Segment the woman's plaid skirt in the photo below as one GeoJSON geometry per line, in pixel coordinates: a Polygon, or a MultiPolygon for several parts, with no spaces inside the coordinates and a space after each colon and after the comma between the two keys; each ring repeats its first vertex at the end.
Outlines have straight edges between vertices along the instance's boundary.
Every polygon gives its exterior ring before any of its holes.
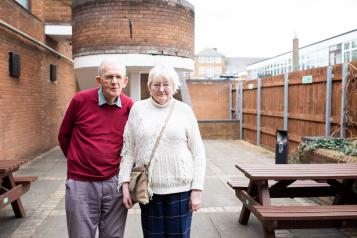
{"type": "Polygon", "coordinates": [[[192,212],[189,207],[189,203],[191,191],[188,192],[184,192],[172,194],[160,195],[154,194],[148,205],[144,205],[140,204],[141,210],[141,217],[143,233],[145,238],[189,238],[192,218],[192,212]]]}

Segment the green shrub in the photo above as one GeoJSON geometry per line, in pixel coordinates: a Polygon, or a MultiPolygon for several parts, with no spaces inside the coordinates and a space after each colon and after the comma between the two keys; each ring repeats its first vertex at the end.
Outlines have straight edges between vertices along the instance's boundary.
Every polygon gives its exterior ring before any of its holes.
{"type": "Polygon", "coordinates": [[[352,140],[336,138],[321,138],[319,139],[310,141],[302,142],[299,144],[298,148],[299,154],[303,154],[304,152],[313,151],[321,148],[334,150],[342,152],[347,155],[353,156],[357,156],[357,140],[352,140]]]}

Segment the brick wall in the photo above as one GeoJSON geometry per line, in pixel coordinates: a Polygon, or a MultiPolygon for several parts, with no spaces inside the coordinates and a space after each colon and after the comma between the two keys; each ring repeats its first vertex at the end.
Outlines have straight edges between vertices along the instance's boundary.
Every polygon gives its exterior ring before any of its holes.
{"type": "Polygon", "coordinates": [[[54,40],[49,37],[46,37],[45,40],[46,45],[47,45],[56,51],[71,59],[73,58],[72,55],[72,42],[68,40],[63,40],[58,42],[54,40]]]}
{"type": "Polygon", "coordinates": [[[29,12],[14,1],[12,0],[0,0],[0,19],[4,21],[14,27],[35,38],[35,39],[43,41],[44,39],[43,25],[39,18],[36,17],[29,12]]]}
{"type": "Polygon", "coordinates": [[[71,23],[71,6],[72,0],[31,0],[31,12],[43,21],[47,23],[71,23]]]}
{"type": "Polygon", "coordinates": [[[34,15],[43,21],[44,17],[43,7],[44,8],[43,0],[31,0],[31,11],[33,15],[34,15]]]}
{"type": "Polygon", "coordinates": [[[31,157],[39,153],[47,150],[58,144],[57,141],[57,135],[59,126],[69,102],[72,97],[77,90],[77,85],[74,76],[73,64],[58,58],[56,55],[35,45],[17,34],[9,31],[0,26],[0,125],[0,160],[7,159],[17,159],[31,157]],[[9,50],[21,56],[21,75],[19,79],[14,78],[9,76],[8,67],[8,54],[9,50]],[[49,82],[49,64],[57,64],[57,82],[49,82]]]}
{"type": "Polygon", "coordinates": [[[228,119],[229,89],[229,81],[219,80],[187,80],[187,85],[190,95],[192,103],[192,107],[196,116],[198,120],[223,120],[228,119]]]}
{"type": "Polygon", "coordinates": [[[72,0],[60,0],[62,1],[56,0],[42,0],[45,4],[44,8],[45,22],[48,23],[71,23],[72,21],[72,17],[71,6],[72,0]]]}
{"type": "Polygon", "coordinates": [[[234,121],[199,121],[199,126],[201,135],[203,139],[233,139],[238,140],[240,135],[239,121],[232,120],[234,121]]]}
{"type": "Polygon", "coordinates": [[[112,0],[102,1],[77,0],[73,2],[72,8],[73,16],[73,51],[75,57],[84,55],[110,53],[140,53],[170,55],[175,55],[185,57],[193,57],[194,51],[194,13],[193,6],[184,0],[180,1],[153,0],[139,1],[126,1],[120,0],[116,1],[112,0]]]}

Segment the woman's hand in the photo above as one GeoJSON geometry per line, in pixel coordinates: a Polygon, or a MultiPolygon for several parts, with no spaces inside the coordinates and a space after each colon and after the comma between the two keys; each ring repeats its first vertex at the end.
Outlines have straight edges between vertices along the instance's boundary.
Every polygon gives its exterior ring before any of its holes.
{"type": "Polygon", "coordinates": [[[128,186],[129,183],[127,182],[125,183],[123,183],[122,186],[123,198],[123,202],[124,206],[128,209],[132,208],[133,204],[130,194],[128,186]]]}
{"type": "Polygon", "coordinates": [[[191,210],[194,211],[198,211],[201,205],[201,195],[202,191],[200,190],[195,190],[195,189],[191,191],[191,193],[189,205],[191,210]]]}

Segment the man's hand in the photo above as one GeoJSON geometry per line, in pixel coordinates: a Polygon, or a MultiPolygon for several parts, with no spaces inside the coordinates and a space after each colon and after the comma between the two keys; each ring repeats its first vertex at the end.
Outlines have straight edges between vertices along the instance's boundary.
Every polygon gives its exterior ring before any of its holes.
{"type": "Polygon", "coordinates": [[[201,195],[202,191],[200,190],[192,190],[191,193],[189,205],[191,210],[194,211],[198,211],[201,205],[201,195]]]}
{"type": "Polygon", "coordinates": [[[124,183],[123,183],[122,187],[123,197],[123,203],[126,208],[129,209],[133,207],[133,203],[131,198],[128,186],[128,182],[124,183]]]}

